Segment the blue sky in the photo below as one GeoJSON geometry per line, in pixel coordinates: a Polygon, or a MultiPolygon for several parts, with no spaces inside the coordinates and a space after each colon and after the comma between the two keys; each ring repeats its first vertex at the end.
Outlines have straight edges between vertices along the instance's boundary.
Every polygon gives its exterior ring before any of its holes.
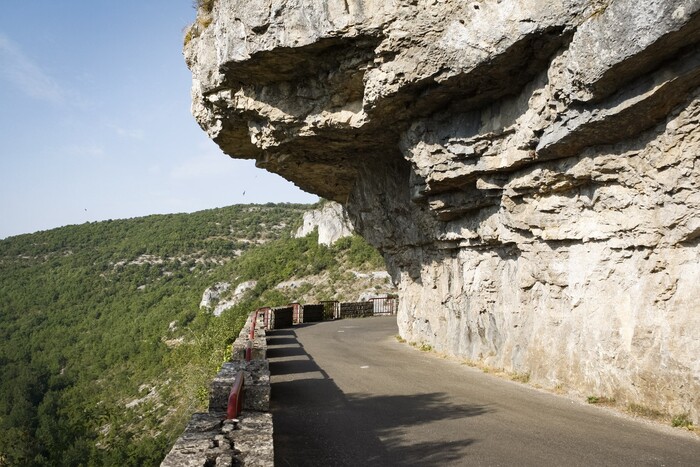
{"type": "Polygon", "coordinates": [[[4,2],[0,16],[0,238],[71,224],[173,212],[188,212],[240,203],[289,202],[315,202],[318,197],[305,193],[280,177],[254,167],[253,162],[229,159],[199,128],[190,113],[190,75],[181,53],[183,28],[194,20],[195,11],[190,0],[24,0],[4,2]]]}

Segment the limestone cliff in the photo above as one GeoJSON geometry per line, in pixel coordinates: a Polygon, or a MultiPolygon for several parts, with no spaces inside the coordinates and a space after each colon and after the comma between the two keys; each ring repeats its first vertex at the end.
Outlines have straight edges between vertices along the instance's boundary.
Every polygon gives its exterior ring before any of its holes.
{"type": "Polygon", "coordinates": [[[700,423],[700,114],[700,0],[486,0],[474,1],[438,0],[216,0],[211,10],[202,9],[188,36],[184,55],[193,75],[193,113],[204,130],[230,157],[255,159],[258,165],[288,178],[302,188],[344,204],[356,230],[383,252],[401,293],[400,332],[407,340],[425,342],[437,350],[518,372],[529,372],[533,381],[548,386],[560,386],[690,416],[700,423]]]}
{"type": "Polygon", "coordinates": [[[343,208],[339,203],[333,202],[327,202],[318,209],[311,210],[304,213],[302,226],[294,233],[295,238],[301,238],[311,234],[314,230],[318,230],[318,243],[329,246],[332,245],[340,239],[345,237],[352,236],[354,231],[343,208]]]}

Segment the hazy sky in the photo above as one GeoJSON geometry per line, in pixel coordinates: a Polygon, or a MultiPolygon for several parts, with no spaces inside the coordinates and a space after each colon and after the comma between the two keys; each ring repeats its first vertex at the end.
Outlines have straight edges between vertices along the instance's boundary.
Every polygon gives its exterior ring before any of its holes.
{"type": "Polygon", "coordinates": [[[190,113],[190,74],[181,55],[183,28],[194,20],[195,12],[191,0],[25,0],[4,2],[0,14],[0,238],[70,224],[172,212],[187,212],[239,203],[286,202],[315,202],[317,197],[303,192],[282,178],[254,167],[253,162],[233,160],[224,155],[197,125],[190,113]]]}

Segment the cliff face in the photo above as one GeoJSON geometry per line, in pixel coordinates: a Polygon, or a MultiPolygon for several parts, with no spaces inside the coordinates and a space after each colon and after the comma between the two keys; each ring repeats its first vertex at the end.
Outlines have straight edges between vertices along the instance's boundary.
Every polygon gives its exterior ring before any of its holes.
{"type": "Polygon", "coordinates": [[[342,206],[335,202],[327,202],[318,209],[305,212],[303,218],[303,225],[298,229],[294,235],[295,239],[307,236],[316,230],[318,231],[318,243],[325,245],[330,246],[337,242],[341,238],[352,236],[354,231],[342,206]]]}
{"type": "Polygon", "coordinates": [[[258,165],[286,177],[304,189],[344,204],[357,231],[382,250],[401,291],[400,332],[407,340],[429,343],[437,350],[517,372],[528,372],[541,385],[575,388],[585,395],[602,395],[700,419],[700,130],[700,0],[565,0],[561,2],[504,0],[459,1],[439,0],[286,0],[217,0],[211,12],[202,10],[189,33],[184,55],[193,73],[193,113],[204,130],[231,157],[256,159],[258,165]]]}

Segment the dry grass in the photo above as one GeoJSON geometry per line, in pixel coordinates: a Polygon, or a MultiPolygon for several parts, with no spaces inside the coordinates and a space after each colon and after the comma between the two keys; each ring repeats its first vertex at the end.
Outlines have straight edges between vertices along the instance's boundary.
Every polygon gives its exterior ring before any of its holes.
{"type": "Polygon", "coordinates": [[[196,9],[200,10],[200,9],[206,12],[211,12],[215,3],[215,0],[194,0],[193,5],[196,9]]]}
{"type": "Polygon", "coordinates": [[[410,345],[416,348],[421,351],[425,352],[429,352],[433,351],[433,347],[429,344],[422,342],[421,343],[411,342],[410,345]]]}
{"type": "Polygon", "coordinates": [[[193,39],[199,37],[206,28],[214,21],[211,13],[215,4],[215,0],[194,0],[193,5],[197,10],[197,18],[195,22],[184,29],[184,38],[183,40],[184,46],[188,45],[193,39]]]}
{"type": "Polygon", "coordinates": [[[513,372],[512,373],[508,373],[508,377],[513,381],[525,384],[529,383],[530,378],[530,374],[529,372],[525,373],[521,373],[513,372]]]}
{"type": "Polygon", "coordinates": [[[627,405],[627,410],[630,414],[656,420],[666,419],[667,415],[658,410],[642,405],[634,403],[631,403],[627,405]]]}
{"type": "Polygon", "coordinates": [[[498,377],[506,378],[512,381],[527,384],[530,382],[530,373],[510,372],[502,368],[491,367],[479,361],[467,360],[463,360],[462,364],[481,370],[484,374],[491,374],[498,377]]]}
{"type": "Polygon", "coordinates": [[[614,398],[610,398],[605,396],[592,396],[592,395],[587,397],[587,401],[589,404],[610,405],[614,405],[616,401],[615,400],[614,398]]]}

